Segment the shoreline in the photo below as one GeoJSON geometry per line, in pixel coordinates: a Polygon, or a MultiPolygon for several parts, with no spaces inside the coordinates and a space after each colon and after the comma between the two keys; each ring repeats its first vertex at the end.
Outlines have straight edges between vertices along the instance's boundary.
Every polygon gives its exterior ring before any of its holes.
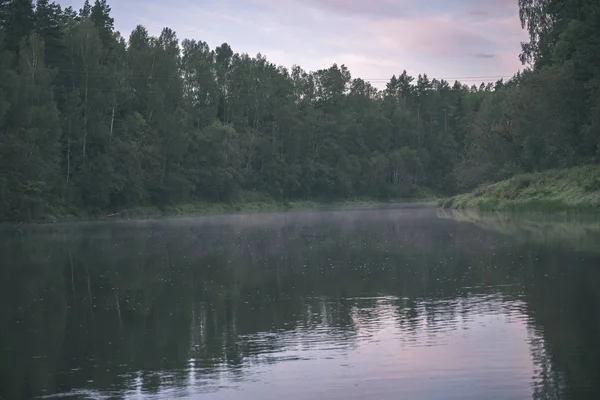
{"type": "Polygon", "coordinates": [[[600,166],[590,165],[565,169],[518,175],[506,180],[480,187],[470,192],[443,199],[438,200],[438,207],[444,209],[471,209],[479,211],[535,212],[546,213],[566,213],[571,214],[600,213],[600,166]]]}
{"type": "Polygon", "coordinates": [[[0,221],[0,225],[8,226],[35,225],[43,225],[59,223],[93,222],[112,221],[140,220],[175,217],[197,217],[239,213],[260,213],[328,210],[388,206],[407,204],[419,204],[436,207],[437,198],[408,198],[410,199],[376,200],[365,199],[330,201],[306,200],[217,203],[200,202],[169,206],[162,208],[155,206],[142,206],[99,215],[95,214],[89,214],[52,216],[37,220],[27,221],[0,221]]]}

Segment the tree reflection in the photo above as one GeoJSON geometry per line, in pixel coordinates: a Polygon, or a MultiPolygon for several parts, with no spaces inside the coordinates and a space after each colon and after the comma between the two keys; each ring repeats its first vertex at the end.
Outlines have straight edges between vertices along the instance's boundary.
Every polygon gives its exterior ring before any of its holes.
{"type": "Polygon", "coordinates": [[[534,398],[580,398],[597,393],[598,366],[598,275],[596,254],[581,255],[538,242],[514,241],[478,226],[437,218],[424,211],[391,210],[352,212],[254,215],[160,221],[101,223],[25,227],[20,234],[2,232],[1,248],[5,262],[1,268],[0,361],[0,398],[16,399],[79,390],[95,390],[106,393],[162,393],[170,388],[211,386],[224,373],[232,380],[243,379],[248,366],[274,363],[305,356],[307,349],[334,348],[341,353],[351,351],[359,342],[380,329],[381,321],[392,320],[403,334],[403,340],[427,344],[466,324],[473,313],[516,314],[529,315],[530,348],[536,367],[534,398]]]}

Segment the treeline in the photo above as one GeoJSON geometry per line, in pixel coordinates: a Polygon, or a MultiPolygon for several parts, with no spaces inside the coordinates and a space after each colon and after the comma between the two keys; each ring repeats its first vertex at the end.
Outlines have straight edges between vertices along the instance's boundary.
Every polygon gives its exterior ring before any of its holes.
{"type": "Polygon", "coordinates": [[[52,214],[103,213],[144,205],[162,206],[198,201],[231,202],[259,192],[277,199],[339,199],[355,197],[390,198],[418,196],[425,190],[448,195],[517,173],[597,161],[600,123],[600,53],[600,7],[592,0],[545,1],[519,0],[523,22],[532,33],[532,41],[523,45],[522,60],[535,66],[506,81],[471,86],[402,73],[391,78],[384,91],[352,75],[343,64],[308,73],[297,66],[288,69],[274,65],[261,55],[236,54],[226,43],[212,50],[202,41],[178,39],[168,27],[156,38],[139,25],[126,40],[116,30],[106,1],[86,2],[79,12],[45,0],[0,0],[0,219],[28,220],[52,214]]]}

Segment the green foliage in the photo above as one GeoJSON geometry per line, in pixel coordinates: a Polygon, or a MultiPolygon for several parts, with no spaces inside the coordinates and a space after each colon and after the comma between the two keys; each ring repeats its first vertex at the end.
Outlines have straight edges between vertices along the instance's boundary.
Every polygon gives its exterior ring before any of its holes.
{"type": "MultiPolygon", "coordinates": [[[[142,215],[174,209],[177,214],[191,204],[291,204],[309,199],[330,202],[361,198],[384,200],[455,194],[525,173],[594,163],[600,160],[600,68],[600,31],[595,23],[600,11],[594,1],[565,1],[520,0],[522,22],[532,36],[523,48],[522,60],[534,62],[534,68],[518,74],[511,80],[471,86],[402,73],[392,77],[383,91],[352,75],[346,66],[337,64],[310,73],[295,65],[291,70],[274,65],[261,55],[237,54],[226,42],[212,50],[202,41],[180,40],[168,27],[153,38],[142,25],[135,28],[127,41],[116,32],[107,0],[86,1],[79,13],[47,0],[16,0],[0,4],[0,219],[25,220],[65,214],[110,215],[138,209],[142,215]],[[248,193],[259,193],[266,198],[252,200],[248,193]]],[[[497,207],[496,201],[512,201],[531,188],[535,179],[521,176],[507,186],[498,185],[485,207],[497,207]]],[[[599,182],[585,176],[580,183],[584,196],[596,193],[599,182]]],[[[462,200],[446,200],[452,207],[462,200]]]]}
{"type": "Polygon", "coordinates": [[[458,209],[473,208],[485,211],[507,210],[520,211],[546,211],[550,212],[563,211],[579,211],[583,212],[600,210],[600,166],[586,166],[563,170],[551,170],[539,173],[519,175],[507,180],[481,187],[470,193],[452,197],[439,201],[438,205],[443,208],[453,208],[458,209]]]}

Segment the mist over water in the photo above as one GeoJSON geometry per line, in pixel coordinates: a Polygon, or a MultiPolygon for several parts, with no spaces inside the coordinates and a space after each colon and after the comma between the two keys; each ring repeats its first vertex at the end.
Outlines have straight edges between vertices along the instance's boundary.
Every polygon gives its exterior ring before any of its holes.
{"type": "Polygon", "coordinates": [[[232,215],[195,218],[44,225],[0,229],[0,399],[56,398],[193,399],[386,399],[409,398],[438,399],[600,399],[600,289],[599,254],[595,247],[599,224],[590,220],[483,214],[444,214],[431,207],[413,206],[336,211],[232,215]]]}

